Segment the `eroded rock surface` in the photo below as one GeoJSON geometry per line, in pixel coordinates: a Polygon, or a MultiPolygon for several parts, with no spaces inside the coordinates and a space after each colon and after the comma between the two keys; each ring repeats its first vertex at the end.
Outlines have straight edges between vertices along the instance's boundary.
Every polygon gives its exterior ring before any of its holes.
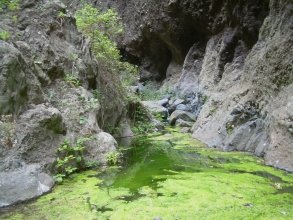
{"type": "Polygon", "coordinates": [[[102,5],[106,7],[113,7],[117,8],[126,24],[126,35],[118,41],[120,47],[130,61],[140,64],[139,70],[142,81],[149,80],[161,81],[165,84],[176,84],[175,88],[178,93],[188,98],[193,113],[199,117],[193,127],[193,137],[197,138],[206,143],[211,147],[220,147],[226,150],[241,150],[250,151],[260,156],[264,156],[266,164],[292,171],[293,143],[291,120],[291,109],[292,79],[292,1],[288,0],[240,1],[182,0],[184,1],[106,1],[102,5]]]}

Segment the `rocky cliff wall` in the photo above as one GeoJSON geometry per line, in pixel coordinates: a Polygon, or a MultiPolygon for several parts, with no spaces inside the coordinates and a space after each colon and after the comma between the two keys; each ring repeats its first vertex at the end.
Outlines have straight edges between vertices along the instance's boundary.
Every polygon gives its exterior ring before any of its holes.
{"type": "Polygon", "coordinates": [[[126,35],[119,40],[120,49],[125,53],[125,58],[140,65],[140,75],[142,81],[153,80],[176,86],[176,91],[182,95],[188,95],[201,105],[198,109],[202,109],[193,128],[192,137],[200,139],[211,147],[218,147],[228,150],[250,151],[265,158],[265,163],[286,170],[293,171],[292,102],[292,69],[293,3],[289,0],[279,0],[237,1],[223,0],[219,1],[207,0],[202,1],[192,0],[146,1],[121,1],[110,0],[97,3],[98,7],[113,7],[117,8],[126,24],[126,35]]]}
{"type": "Polygon", "coordinates": [[[112,131],[121,121],[127,126],[127,116],[128,104],[118,76],[114,74],[109,74],[98,62],[92,54],[89,40],[81,35],[77,30],[74,17],[61,1],[42,1],[22,0],[20,6],[20,10],[14,11],[4,8],[0,15],[0,33],[6,31],[10,33],[10,37],[6,39],[0,39],[0,159],[0,207],[30,199],[40,195],[51,189],[54,184],[52,176],[57,173],[58,157],[61,161],[61,153],[57,150],[65,139],[69,140],[71,146],[77,145],[78,139],[89,138],[83,144],[82,156],[79,160],[72,160],[69,164],[73,167],[83,168],[97,162],[106,164],[106,154],[117,149],[117,143],[110,134],[103,132],[103,130],[112,131]],[[68,16],[63,18],[59,17],[60,11],[68,16]]]}

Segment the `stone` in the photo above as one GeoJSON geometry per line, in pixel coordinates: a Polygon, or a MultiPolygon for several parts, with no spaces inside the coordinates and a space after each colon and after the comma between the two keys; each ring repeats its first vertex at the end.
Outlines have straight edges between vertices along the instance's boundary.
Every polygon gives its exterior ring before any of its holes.
{"type": "Polygon", "coordinates": [[[167,99],[162,99],[155,102],[161,105],[161,106],[166,107],[167,104],[168,106],[169,100],[167,99]]]}
{"type": "Polygon", "coordinates": [[[170,117],[169,121],[172,126],[175,125],[175,124],[178,119],[182,119],[182,120],[190,122],[194,122],[195,120],[195,115],[191,113],[179,110],[177,110],[173,112],[170,117]]]}
{"type": "Polygon", "coordinates": [[[161,115],[162,118],[167,118],[168,116],[168,110],[162,106],[158,103],[154,101],[142,101],[143,104],[149,111],[154,112],[155,112],[161,115]]]}
{"type": "Polygon", "coordinates": [[[0,197],[0,207],[2,207],[10,205],[32,199],[50,191],[54,184],[53,178],[49,175],[41,171],[40,166],[37,164],[24,165],[22,167],[16,170],[8,172],[2,171],[0,174],[1,178],[0,183],[1,190],[0,197]]]}
{"type": "Polygon", "coordinates": [[[193,127],[191,126],[195,123],[185,121],[179,118],[179,119],[176,120],[175,125],[175,126],[182,127],[193,127]]]}
{"type": "Polygon", "coordinates": [[[177,132],[181,133],[191,133],[191,131],[190,127],[184,127],[177,132]]]}
{"type": "Polygon", "coordinates": [[[191,110],[184,104],[179,104],[178,106],[177,104],[176,110],[189,111],[191,110]]]}

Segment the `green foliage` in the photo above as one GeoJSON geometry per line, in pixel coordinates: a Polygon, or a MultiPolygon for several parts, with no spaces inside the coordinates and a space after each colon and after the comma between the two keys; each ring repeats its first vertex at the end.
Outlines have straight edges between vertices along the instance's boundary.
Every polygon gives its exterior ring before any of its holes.
{"type": "Polygon", "coordinates": [[[83,8],[75,12],[76,23],[79,30],[86,36],[90,37],[92,45],[92,50],[97,58],[100,60],[113,72],[118,70],[120,71],[133,72],[133,67],[128,63],[120,61],[121,56],[116,44],[114,37],[124,32],[124,28],[117,13],[114,9],[109,9],[105,12],[99,11],[95,8],[87,4],[85,4],[83,8]]]}
{"type": "Polygon", "coordinates": [[[78,57],[78,55],[76,54],[71,54],[70,57],[72,60],[76,60],[78,57]]]}
{"type": "Polygon", "coordinates": [[[7,31],[2,31],[0,34],[0,39],[5,40],[9,39],[10,37],[10,33],[7,31]]]}
{"type": "Polygon", "coordinates": [[[14,22],[17,22],[18,20],[17,16],[13,16],[12,19],[14,22]]]}
{"type": "Polygon", "coordinates": [[[81,124],[87,123],[88,121],[88,119],[84,117],[80,117],[79,122],[81,124]]]}
{"type": "Polygon", "coordinates": [[[62,183],[63,181],[63,177],[65,177],[65,174],[57,174],[52,177],[55,179],[56,179],[58,183],[62,183]]]}
{"type": "Polygon", "coordinates": [[[81,163],[83,160],[83,155],[82,157],[83,149],[86,147],[82,145],[85,141],[92,140],[89,138],[84,137],[86,138],[81,138],[77,139],[76,144],[77,145],[71,145],[70,140],[66,138],[60,145],[62,146],[57,149],[58,151],[59,157],[57,158],[57,162],[58,174],[54,176],[58,183],[61,183],[66,175],[69,175],[78,169],[77,165],[81,163]]]}
{"type": "Polygon", "coordinates": [[[153,111],[152,114],[155,118],[161,122],[163,122],[163,120],[161,114],[155,111],[153,111]]]}
{"type": "Polygon", "coordinates": [[[40,61],[35,61],[33,62],[37,65],[42,65],[42,62],[40,61]]]}
{"type": "Polygon", "coordinates": [[[89,161],[85,162],[85,166],[88,168],[90,168],[98,166],[100,163],[100,162],[96,160],[91,160],[93,161],[89,161]]]}
{"type": "Polygon", "coordinates": [[[144,134],[150,132],[152,132],[155,128],[155,126],[148,120],[150,120],[150,116],[148,115],[148,111],[143,107],[139,105],[135,110],[134,115],[134,121],[131,128],[133,132],[134,132],[137,134],[144,134]]]}
{"type": "Polygon", "coordinates": [[[62,18],[66,18],[67,16],[68,15],[63,12],[61,10],[59,13],[59,17],[62,18]]]}
{"type": "Polygon", "coordinates": [[[163,95],[170,94],[174,94],[174,90],[172,89],[171,85],[167,85],[164,87],[160,89],[159,88],[160,86],[155,84],[152,82],[147,82],[147,84],[142,88],[141,95],[141,100],[152,100],[154,101],[159,100],[161,99],[163,95]]]}
{"type": "Polygon", "coordinates": [[[102,100],[106,98],[105,97],[103,93],[97,89],[96,89],[92,91],[93,95],[97,98],[102,100]]]}
{"type": "Polygon", "coordinates": [[[226,125],[226,131],[228,135],[229,133],[229,135],[233,132],[234,128],[234,126],[231,122],[227,122],[226,125]]]}
{"type": "Polygon", "coordinates": [[[201,98],[204,103],[208,102],[208,97],[206,96],[202,96],[201,98]]]}
{"type": "Polygon", "coordinates": [[[137,85],[138,81],[138,72],[137,68],[139,68],[135,65],[133,66],[129,65],[129,68],[126,69],[122,71],[121,70],[120,77],[122,81],[125,86],[132,86],[137,85]]]}
{"type": "Polygon", "coordinates": [[[80,86],[81,84],[81,83],[78,78],[68,74],[65,74],[65,79],[68,84],[73,84],[75,86],[80,86]]]}
{"type": "Polygon", "coordinates": [[[11,0],[13,1],[9,1],[7,4],[8,8],[12,11],[19,10],[20,8],[19,0],[11,0]]]}
{"type": "Polygon", "coordinates": [[[120,154],[120,153],[116,151],[112,151],[107,154],[106,155],[106,160],[109,165],[115,165],[119,162],[120,154]]]}

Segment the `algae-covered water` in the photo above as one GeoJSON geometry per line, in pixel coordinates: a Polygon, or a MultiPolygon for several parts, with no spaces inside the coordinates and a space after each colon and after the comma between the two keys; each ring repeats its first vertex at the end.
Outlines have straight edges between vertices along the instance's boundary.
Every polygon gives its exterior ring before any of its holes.
{"type": "Polygon", "coordinates": [[[80,173],[74,174],[67,178],[62,185],[57,185],[50,194],[41,197],[35,201],[28,204],[19,205],[0,210],[0,219],[83,219],[124,219],[128,220],[155,219],[171,220],[222,219],[276,219],[293,219],[293,175],[263,165],[263,160],[248,153],[238,152],[222,152],[216,149],[210,149],[194,139],[190,139],[188,134],[180,134],[169,129],[168,134],[139,137],[133,139],[130,146],[120,145],[124,158],[122,164],[116,167],[105,167],[80,173]]]}

